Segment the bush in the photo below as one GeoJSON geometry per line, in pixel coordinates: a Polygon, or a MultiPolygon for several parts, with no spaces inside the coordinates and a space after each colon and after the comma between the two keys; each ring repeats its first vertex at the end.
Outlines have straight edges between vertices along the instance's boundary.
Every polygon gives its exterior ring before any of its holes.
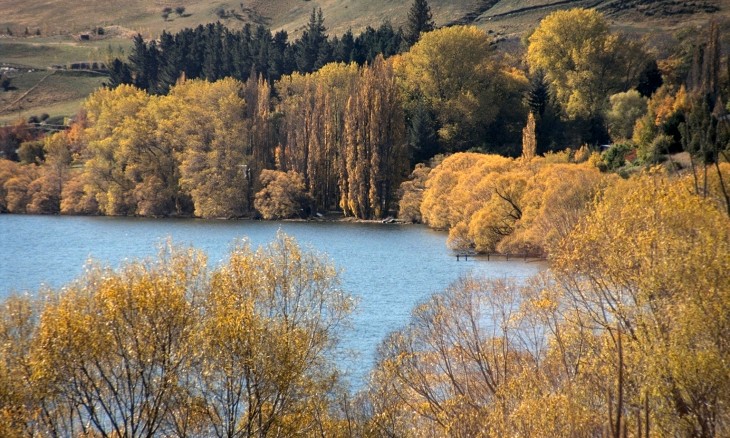
{"type": "Polygon", "coordinates": [[[40,163],[44,161],[44,145],[43,141],[27,141],[22,143],[19,148],[17,152],[19,158],[21,163],[28,164],[36,164],[40,163]]]}
{"type": "Polygon", "coordinates": [[[630,151],[634,149],[632,145],[628,143],[619,143],[613,145],[607,150],[602,155],[604,167],[604,170],[615,170],[625,165],[626,163],[626,158],[630,151]]]}
{"type": "Polygon", "coordinates": [[[297,172],[293,171],[285,172],[273,170],[262,170],[260,180],[263,187],[255,196],[254,207],[261,214],[264,219],[281,219],[290,218],[301,215],[310,200],[306,190],[303,176],[297,172]]]}
{"type": "Polygon", "coordinates": [[[642,163],[657,163],[661,161],[661,156],[667,153],[672,148],[672,144],[674,140],[671,136],[664,134],[658,134],[648,146],[638,148],[638,157],[642,163]]]}

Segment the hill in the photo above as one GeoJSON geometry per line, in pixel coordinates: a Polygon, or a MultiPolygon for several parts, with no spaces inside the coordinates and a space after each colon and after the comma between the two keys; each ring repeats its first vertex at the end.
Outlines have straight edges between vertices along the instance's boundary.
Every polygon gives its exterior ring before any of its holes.
{"type": "MultiPolygon", "coordinates": [[[[404,23],[411,1],[375,0],[354,2],[350,0],[249,0],[242,1],[182,0],[127,0],[122,8],[116,3],[99,0],[74,1],[62,0],[51,2],[36,0],[5,0],[1,6],[0,29],[6,32],[8,28],[16,35],[23,34],[26,27],[32,32],[39,29],[42,35],[71,35],[86,32],[98,26],[118,25],[134,33],[142,33],[146,38],[156,37],[162,30],[175,31],[202,23],[221,21],[234,28],[246,23],[264,24],[276,30],[285,29],[294,37],[298,36],[308,19],[313,8],[321,8],[325,14],[327,27],[333,34],[340,34],[351,28],[356,34],[368,25],[376,26],[387,19],[397,26],[404,23]],[[174,11],[179,5],[185,8],[181,14],[174,11]],[[172,10],[163,18],[164,8],[172,10]]],[[[699,24],[708,20],[710,15],[728,16],[729,0],[699,0],[687,1],[665,0],[433,0],[430,3],[437,25],[457,24],[474,24],[494,31],[501,30],[510,36],[535,25],[540,19],[553,10],[577,7],[597,8],[619,23],[666,29],[688,24],[699,24]]]]}
{"type": "MultiPolygon", "coordinates": [[[[329,35],[339,35],[350,29],[356,34],[370,26],[376,27],[387,19],[397,27],[405,22],[411,1],[379,0],[360,1],[342,0],[249,0],[223,1],[201,0],[127,0],[121,8],[118,3],[99,0],[60,0],[49,2],[38,0],[4,0],[0,6],[0,67],[17,68],[12,74],[21,75],[27,70],[44,69],[92,61],[103,62],[128,51],[131,37],[140,32],[146,39],[155,38],[164,30],[173,32],[200,24],[219,21],[232,28],[241,28],[245,23],[263,24],[275,30],[285,29],[293,40],[299,37],[314,8],[322,8],[329,35]]],[[[436,25],[472,24],[489,31],[507,50],[520,50],[520,39],[546,15],[556,10],[577,7],[595,8],[605,13],[613,26],[626,32],[648,37],[659,50],[674,43],[667,37],[681,28],[703,26],[713,18],[725,23],[730,15],[730,0],[453,0],[430,0],[436,25]]],[[[36,74],[30,78],[17,78],[13,95],[0,95],[0,124],[15,118],[47,111],[47,107],[69,110],[77,105],[88,92],[104,81],[86,79],[75,88],[72,77],[63,82],[68,93],[54,93],[53,81],[32,84],[32,78],[45,76],[36,74]]]]}

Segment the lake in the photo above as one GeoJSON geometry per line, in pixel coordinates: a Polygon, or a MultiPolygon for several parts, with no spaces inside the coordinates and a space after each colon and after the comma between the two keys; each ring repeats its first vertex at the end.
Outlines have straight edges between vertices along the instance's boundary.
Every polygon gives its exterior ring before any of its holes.
{"type": "Polygon", "coordinates": [[[545,269],[545,263],[472,258],[458,260],[445,244],[446,233],[431,230],[424,226],[370,223],[322,222],[222,221],[212,220],[11,215],[0,215],[0,298],[15,292],[35,292],[43,284],[57,289],[82,274],[84,264],[90,258],[115,267],[123,260],[156,255],[158,244],[168,238],[177,244],[192,245],[207,252],[211,264],[216,265],[225,258],[232,243],[247,236],[254,247],[270,243],[280,229],[297,240],[300,245],[327,255],[342,272],[343,287],[360,301],[352,318],[352,328],[343,335],[343,348],[354,353],[340,360],[353,386],[360,387],[373,363],[377,346],[387,334],[407,324],[412,307],[434,293],[442,290],[459,277],[470,273],[495,278],[525,278],[545,269]]]}

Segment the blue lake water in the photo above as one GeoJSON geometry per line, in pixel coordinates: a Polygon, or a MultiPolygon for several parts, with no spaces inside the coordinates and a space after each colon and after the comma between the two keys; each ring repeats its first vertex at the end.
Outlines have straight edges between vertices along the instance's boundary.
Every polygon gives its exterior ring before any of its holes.
{"type": "Polygon", "coordinates": [[[417,225],[388,225],[373,223],[235,221],[93,217],[0,215],[0,298],[12,293],[34,293],[43,284],[57,289],[80,275],[87,260],[92,259],[116,267],[123,259],[141,258],[156,254],[158,244],[169,237],[176,244],[192,245],[207,252],[211,264],[216,265],[225,258],[232,243],[247,236],[254,247],[269,243],[280,229],[297,240],[303,246],[327,255],[341,271],[344,289],[358,299],[358,306],[352,318],[351,328],[343,336],[343,349],[353,353],[339,360],[354,387],[361,385],[373,363],[377,346],[390,332],[406,325],[412,308],[463,275],[474,274],[497,278],[526,278],[546,268],[544,263],[473,258],[457,261],[453,253],[445,246],[446,234],[417,225]]]}

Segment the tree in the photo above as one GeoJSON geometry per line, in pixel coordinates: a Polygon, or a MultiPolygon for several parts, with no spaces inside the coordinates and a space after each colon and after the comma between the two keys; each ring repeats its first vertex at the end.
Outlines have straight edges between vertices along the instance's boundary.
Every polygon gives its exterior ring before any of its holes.
{"type": "Polygon", "coordinates": [[[506,436],[515,430],[519,421],[512,422],[510,416],[520,412],[510,395],[519,390],[519,382],[529,378],[533,386],[539,380],[529,377],[540,369],[536,364],[545,341],[539,337],[528,338],[535,343],[530,346],[527,341],[530,327],[524,313],[520,311],[521,289],[513,283],[475,278],[463,278],[415,308],[406,327],[392,334],[381,344],[369,396],[373,409],[373,424],[385,436],[407,436],[411,433],[425,432],[438,436],[506,436]]]}
{"type": "Polygon", "coordinates": [[[603,15],[595,10],[580,9],[552,12],[542,20],[529,39],[527,58],[531,71],[542,70],[556,95],[558,101],[568,117],[572,119],[579,118],[590,120],[598,117],[605,106],[609,95],[618,92],[627,90],[633,85],[643,65],[644,53],[639,45],[621,36],[611,33],[603,15]]]}
{"type": "Polygon", "coordinates": [[[340,206],[345,214],[360,218],[380,218],[387,214],[395,197],[397,188],[405,177],[408,157],[405,140],[403,112],[400,92],[391,63],[386,61],[379,55],[371,66],[363,69],[353,95],[348,99],[344,127],[344,166],[339,183],[340,193],[340,206]]]}
{"type": "Polygon", "coordinates": [[[303,249],[290,237],[278,232],[276,239],[269,245],[253,250],[247,242],[240,242],[231,252],[228,260],[211,274],[209,291],[205,299],[204,322],[198,338],[202,356],[197,369],[191,370],[197,377],[196,384],[189,387],[192,398],[200,398],[205,403],[206,427],[204,435],[221,437],[268,436],[274,431],[285,434],[321,432],[331,404],[328,398],[337,380],[336,369],[330,356],[337,343],[339,330],[352,308],[352,301],[341,289],[338,271],[325,259],[310,251],[303,249]]]}
{"type": "Polygon", "coordinates": [[[146,106],[150,98],[147,93],[130,85],[122,85],[112,90],[101,89],[89,96],[84,105],[89,123],[89,127],[85,132],[88,158],[84,164],[84,172],[88,175],[86,191],[95,198],[102,213],[108,215],[130,215],[135,213],[136,207],[133,192],[136,182],[132,175],[126,173],[126,165],[131,156],[122,146],[126,139],[121,130],[134,120],[146,123],[151,123],[146,119],[135,118],[146,106]]]}
{"type": "Polygon", "coordinates": [[[427,0],[414,0],[408,13],[404,38],[410,47],[418,42],[422,33],[431,32],[435,27],[431,10],[427,0]]]}
{"type": "Polygon", "coordinates": [[[0,76],[0,86],[5,92],[9,91],[12,87],[11,82],[12,82],[12,78],[3,74],[1,75],[0,76]]]}
{"type": "Polygon", "coordinates": [[[85,276],[48,303],[41,316],[34,354],[34,376],[52,389],[44,401],[57,409],[47,421],[61,434],[72,435],[95,432],[102,435],[124,435],[132,437],[144,437],[166,432],[167,421],[175,406],[175,398],[185,371],[190,368],[195,349],[192,337],[199,329],[200,286],[205,274],[206,259],[199,251],[167,248],[162,249],[159,260],[147,262],[129,262],[117,271],[100,267],[90,267],[85,276]],[[61,416],[62,411],[72,415],[61,416]]]}
{"type": "Polygon", "coordinates": [[[525,127],[523,130],[522,153],[522,160],[529,161],[536,156],[537,147],[537,143],[535,129],[535,117],[531,111],[528,115],[528,119],[525,127]]]}
{"type": "Polygon", "coordinates": [[[601,200],[563,243],[556,255],[554,267],[568,303],[584,309],[583,325],[604,333],[611,359],[595,358],[614,370],[610,380],[613,385],[619,381],[617,362],[622,341],[627,371],[624,375],[623,413],[621,393],[614,390],[614,411],[628,423],[634,415],[629,409],[640,409],[639,419],[645,415],[659,434],[695,435],[705,437],[727,434],[728,385],[727,360],[730,355],[729,344],[724,340],[730,306],[730,281],[724,273],[730,258],[730,224],[722,211],[693,193],[681,182],[654,170],[628,180],[619,180],[604,192],[601,200]]]}
{"type": "Polygon", "coordinates": [[[134,45],[129,56],[130,69],[133,73],[134,85],[143,90],[152,90],[156,85],[159,64],[157,48],[154,42],[148,46],[145,42],[141,34],[137,34],[133,40],[134,45]]]}
{"type": "Polygon", "coordinates": [[[655,59],[650,59],[645,65],[638,78],[638,84],[635,89],[643,96],[648,98],[652,96],[656,90],[662,86],[663,82],[662,75],[655,59]]]}
{"type": "Polygon", "coordinates": [[[422,223],[422,216],[420,210],[423,199],[425,184],[432,169],[424,164],[418,163],[415,167],[408,180],[404,181],[401,185],[399,191],[400,196],[398,216],[400,219],[415,223],[422,223]]]}
{"type": "Polygon", "coordinates": [[[179,16],[183,16],[183,13],[184,15],[186,9],[185,6],[180,5],[180,6],[175,7],[175,13],[179,16]]]}
{"type": "Polygon", "coordinates": [[[537,70],[530,79],[530,83],[527,95],[527,103],[531,112],[537,116],[542,117],[546,109],[550,103],[550,98],[549,85],[545,76],[545,73],[541,70],[537,70]]]}
{"type": "Polygon", "coordinates": [[[439,148],[437,130],[438,126],[433,113],[422,98],[416,97],[414,104],[411,108],[407,117],[407,137],[411,154],[411,164],[422,163],[430,159],[438,153],[439,148]]]}
{"type": "Polygon", "coordinates": [[[175,101],[175,110],[171,118],[175,123],[171,130],[174,134],[176,156],[180,167],[180,187],[189,193],[192,199],[196,216],[208,218],[224,218],[241,217],[250,210],[246,189],[249,176],[245,166],[250,164],[251,152],[241,147],[241,139],[248,138],[250,130],[246,123],[244,109],[250,104],[242,98],[244,84],[230,78],[212,83],[199,80],[185,82],[173,88],[170,95],[175,101]]]}
{"type": "Polygon", "coordinates": [[[610,135],[614,141],[618,141],[632,138],[633,134],[633,130],[637,120],[645,114],[647,110],[647,101],[637,90],[631,90],[626,92],[611,95],[609,99],[610,107],[606,115],[606,119],[610,135]]]}
{"type": "Polygon", "coordinates": [[[419,105],[423,105],[434,114],[437,120],[439,138],[443,151],[460,151],[483,146],[490,126],[498,117],[506,115],[509,111],[522,111],[522,88],[526,86],[526,78],[506,69],[494,58],[490,38],[485,32],[474,27],[454,26],[437,30],[424,35],[408,52],[395,61],[395,67],[404,91],[406,108],[410,114],[415,114],[419,105]]]}
{"type": "Polygon", "coordinates": [[[39,434],[38,425],[28,420],[29,412],[36,410],[35,401],[39,392],[32,375],[31,354],[37,332],[39,315],[41,306],[38,300],[25,296],[10,296],[3,299],[0,305],[0,434],[7,437],[39,434]]]}
{"type": "Polygon", "coordinates": [[[326,55],[329,44],[327,38],[323,15],[321,8],[318,10],[313,9],[310,18],[309,22],[301,37],[297,46],[298,50],[297,57],[297,67],[300,72],[307,73],[314,71],[329,61],[326,55]]]}
{"type": "Polygon", "coordinates": [[[134,82],[131,71],[128,64],[125,63],[117,58],[112,61],[109,71],[109,81],[108,86],[111,88],[115,88],[120,85],[127,84],[133,84],[134,82]]]}
{"type": "Polygon", "coordinates": [[[263,187],[255,196],[254,206],[264,219],[285,219],[298,216],[302,216],[309,202],[303,177],[294,171],[283,172],[274,170],[262,170],[260,178],[260,182],[263,187]]]}

